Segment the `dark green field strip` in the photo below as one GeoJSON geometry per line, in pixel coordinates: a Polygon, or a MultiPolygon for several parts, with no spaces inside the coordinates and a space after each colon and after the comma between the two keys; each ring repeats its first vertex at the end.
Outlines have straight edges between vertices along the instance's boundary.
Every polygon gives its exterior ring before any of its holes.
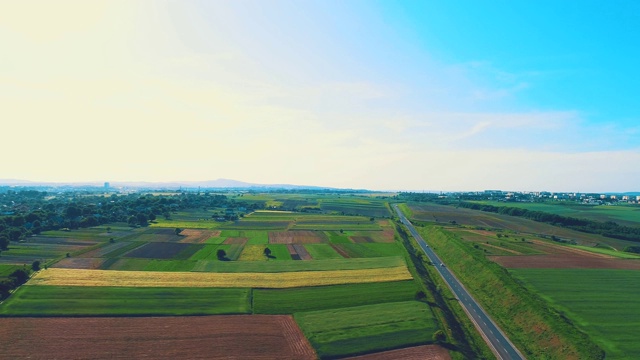
{"type": "Polygon", "coordinates": [[[189,259],[196,253],[204,247],[206,245],[198,244],[188,244],[188,246],[175,255],[172,259],[179,260],[185,260],[189,259]]]}
{"type": "Polygon", "coordinates": [[[272,256],[269,260],[269,261],[276,260],[284,260],[282,261],[292,260],[291,256],[288,249],[286,245],[282,244],[269,244],[268,247],[272,252],[271,255],[272,256]]]}
{"type": "Polygon", "coordinates": [[[132,242],[125,246],[121,247],[115,250],[104,255],[104,257],[109,258],[116,258],[127,253],[128,252],[136,248],[145,244],[144,242],[132,242]]]}
{"type": "Polygon", "coordinates": [[[216,245],[212,245],[208,244],[206,245],[205,245],[190,257],[189,256],[189,260],[212,260],[216,259],[216,249],[219,247],[216,245]]]}
{"type": "Polygon", "coordinates": [[[329,237],[329,241],[333,244],[337,244],[352,243],[352,242],[346,234],[340,234],[339,232],[335,231],[328,231],[327,234],[329,237]]]}
{"type": "Polygon", "coordinates": [[[156,315],[160,316],[193,315],[237,314],[250,313],[250,289],[222,288],[144,288],[122,287],[70,287],[48,286],[21,286],[0,308],[0,316],[147,316],[156,315]]]}
{"type": "Polygon", "coordinates": [[[333,245],[341,249],[352,258],[361,258],[382,257],[386,256],[386,255],[371,248],[367,246],[362,245],[375,245],[373,244],[364,244],[346,243],[344,244],[339,244],[333,245]]]}
{"type": "Polygon", "coordinates": [[[158,260],[154,259],[148,262],[143,270],[146,271],[160,271],[183,272],[188,272],[192,270],[196,265],[196,261],[182,260],[158,260]]]}
{"type": "Polygon", "coordinates": [[[380,256],[386,257],[387,256],[403,256],[404,252],[404,248],[397,243],[364,243],[359,245],[374,251],[380,256]]]}
{"type": "Polygon", "coordinates": [[[232,230],[286,230],[290,226],[291,222],[262,221],[245,221],[241,220],[236,222],[222,225],[219,229],[232,230]]]}
{"type": "Polygon", "coordinates": [[[283,289],[255,289],[253,295],[254,313],[267,314],[289,314],[306,311],[331,309],[392,302],[406,301],[414,299],[417,287],[414,281],[399,281],[395,282],[388,282],[329,286],[283,289]]]}
{"type": "Polygon", "coordinates": [[[329,244],[307,244],[303,245],[314,260],[329,259],[342,258],[342,256],[335,251],[329,244]]]}
{"type": "Polygon", "coordinates": [[[637,335],[640,331],[640,307],[637,300],[640,295],[640,271],[634,270],[590,269],[518,269],[509,271],[550,302],[589,335],[599,345],[605,350],[607,358],[618,359],[635,359],[640,352],[640,344],[637,340],[637,335]]]}
{"type": "Polygon", "coordinates": [[[3,278],[7,277],[16,270],[21,269],[24,267],[19,265],[4,264],[0,264],[0,278],[3,278]]]}
{"type": "Polygon", "coordinates": [[[245,244],[231,244],[227,250],[226,251],[226,257],[230,260],[237,260],[242,252],[244,248],[245,244]]]}
{"type": "Polygon", "coordinates": [[[331,358],[429,343],[433,334],[438,328],[430,308],[427,304],[415,301],[405,301],[327,310],[294,313],[294,318],[321,358],[331,358]]]}
{"type": "Polygon", "coordinates": [[[379,257],[377,258],[333,259],[306,261],[207,261],[203,260],[199,261],[192,271],[219,272],[282,272],[309,271],[342,270],[370,269],[377,268],[388,268],[406,265],[403,257],[379,257]]]}

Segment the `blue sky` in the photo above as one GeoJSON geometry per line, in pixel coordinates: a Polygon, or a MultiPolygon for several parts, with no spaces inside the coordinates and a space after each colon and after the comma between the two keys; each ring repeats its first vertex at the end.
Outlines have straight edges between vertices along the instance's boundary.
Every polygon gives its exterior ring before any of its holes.
{"type": "Polygon", "coordinates": [[[130,180],[165,181],[228,178],[261,183],[286,183],[385,190],[466,190],[637,191],[640,174],[640,121],[638,101],[640,71],[636,64],[640,54],[640,4],[630,1],[563,3],[548,1],[497,2],[457,1],[96,1],[88,4],[81,1],[41,2],[37,13],[30,4],[10,3],[0,15],[0,39],[5,55],[0,60],[0,115],[9,129],[0,150],[14,155],[0,159],[1,178],[55,181],[107,181],[130,180]]]}

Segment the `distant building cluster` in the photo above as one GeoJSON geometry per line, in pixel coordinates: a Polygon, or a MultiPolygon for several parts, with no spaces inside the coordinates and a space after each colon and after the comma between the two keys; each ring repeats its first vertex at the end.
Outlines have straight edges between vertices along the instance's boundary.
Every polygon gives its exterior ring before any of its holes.
{"type": "Polygon", "coordinates": [[[636,204],[640,204],[640,195],[618,194],[581,193],[573,192],[549,192],[545,191],[535,192],[519,192],[496,190],[483,190],[485,191],[452,193],[445,195],[441,195],[441,197],[458,197],[470,200],[488,200],[510,202],[533,202],[549,200],[566,201],[574,201],[586,204],[603,205],[613,205],[621,203],[636,204]]]}

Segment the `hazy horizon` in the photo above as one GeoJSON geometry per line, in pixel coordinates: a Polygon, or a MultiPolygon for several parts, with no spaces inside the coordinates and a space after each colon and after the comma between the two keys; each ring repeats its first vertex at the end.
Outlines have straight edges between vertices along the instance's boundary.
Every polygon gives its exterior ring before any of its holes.
{"type": "Polygon", "coordinates": [[[551,1],[483,4],[471,1],[425,2],[417,1],[91,1],[5,2],[0,17],[0,42],[3,46],[0,70],[0,117],[4,120],[5,135],[0,143],[0,178],[42,182],[205,181],[223,178],[259,184],[284,184],[376,190],[393,189],[451,191],[497,189],[521,191],[638,192],[640,145],[638,46],[640,3],[630,2],[559,4],[551,1]]]}

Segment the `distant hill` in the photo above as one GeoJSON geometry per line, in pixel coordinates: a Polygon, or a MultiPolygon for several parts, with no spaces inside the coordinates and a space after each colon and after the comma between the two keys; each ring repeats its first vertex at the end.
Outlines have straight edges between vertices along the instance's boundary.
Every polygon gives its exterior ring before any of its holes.
{"type": "MultiPolygon", "coordinates": [[[[163,182],[109,182],[111,188],[119,188],[124,187],[129,188],[152,189],[191,189],[195,188],[208,189],[286,189],[290,190],[297,189],[303,189],[320,190],[324,189],[333,190],[340,190],[336,188],[313,186],[285,184],[261,184],[244,182],[230,179],[215,179],[217,180],[199,181],[185,181],[163,182]]],[[[0,186],[48,187],[103,187],[105,182],[36,182],[27,180],[11,179],[0,179],[0,186]]]]}

